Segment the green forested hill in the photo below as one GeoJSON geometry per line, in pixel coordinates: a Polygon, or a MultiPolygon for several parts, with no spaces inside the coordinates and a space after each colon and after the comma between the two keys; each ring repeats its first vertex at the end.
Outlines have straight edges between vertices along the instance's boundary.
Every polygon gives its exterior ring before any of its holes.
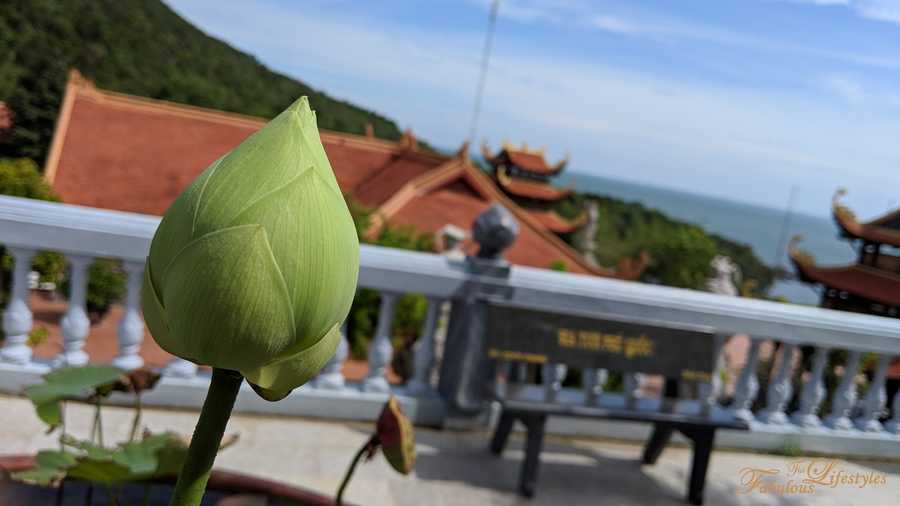
{"type": "Polygon", "coordinates": [[[157,0],[4,0],[0,9],[0,101],[6,102],[15,115],[15,128],[0,141],[0,157],[28,157],[42,163],[51,138],[68,71],[73,66],[102,88],[131,94],[271,118],[301,95],[308,95],[322,128],[362,134],[366,123],[373,123],[376,137],[398,139],[400,131],[394,122],[377,114],[333,98],[300,82],[269,70],[253,57],[205,34],[157,0]]]}

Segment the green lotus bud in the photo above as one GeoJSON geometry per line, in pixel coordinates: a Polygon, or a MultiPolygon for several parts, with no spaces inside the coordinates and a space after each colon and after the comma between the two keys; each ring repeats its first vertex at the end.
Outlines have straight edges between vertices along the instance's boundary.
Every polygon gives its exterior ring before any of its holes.
{"type": "Polygon", "coordinates": [[[154,236],[146,264],[142,297],[145,320],[155,340],[169,353],[202,365],[241,372],[263,398],[278,400],[313,377],[333,354],[341,337],[339,329],[348,312],[355,292],[359,262],[359,245],[354,225],[320,140],[314,115],[305,96],[204,171],[170,206],[154,236]]]}
{"type": "Polygon", "coordinates": [[[414,466],[416,456],[413,429],[412,424],[402,411],[395,397],[391,395],[376,423],[377,438],[382,448],[384,454],[390,465],[398,472],[404,474],[409,474],[414,466]]]}

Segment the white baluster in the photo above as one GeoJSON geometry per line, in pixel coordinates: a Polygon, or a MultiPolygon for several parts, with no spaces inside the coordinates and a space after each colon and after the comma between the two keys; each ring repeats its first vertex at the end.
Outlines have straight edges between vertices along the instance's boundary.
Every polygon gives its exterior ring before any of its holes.
{"type": "Polygon", "coordinates": [[[86,310],[86,295],[88,279],[88,268],[92,262],[91,258],[78,255],[70,255],[68,259],[70,267],[68,308],[60,323],[63,339],[63,350],[56,358],[53,363],[54,367],[71,366],[81,366],[88,363],[89,357],[83,349],[90,330],[90,322],[86,310]]]}
{"type": "Polygon", "coordinates": [[[751,344],[748,353],[746,362],[738,378],[735,389],[735,393],[732,405],[733,416],[737,419],[749,422],[754,419],[751,408],[759,390],[759,385],[757,377],[757,372],[760,348],[762,341],[751,338],[751,344]]]}
{"type": "Polygon", "coordinates": [[[726,340],[731,336],[717,335],[715,341],[715,347],[714,356],[716,357],[714,369],[710,375],[710,380],[707,382],[703,382],[698,385],[698,398],[700,401],[702,414],[708,417],[714,416],[714,408],[718,405],[723,387],[722,372],[725,368],[725,358],[722,351],[726,340]]]}
{"type": "Polygon", "coordinates": [[[623,388],[626,401],[626,407],[632,409],[636,408],[639,399],[641,395],[640,390],[645,376],[641,373],[625,373],[623,377],[623,388]]]}
{"type": "Polygon", "coordinates": [[[821,426],[821,421],[818,413],[821,403],[825,398],[826,390],[824,386],[824,372],[827,365],[830,349],[825,347],[817,347],[813,356],[813,360],[809,378],[804,385],[801,394],[800,405],[798,411],[792,415],[792,422],[804,428],[816,428],[821,426]]]}
{"type": "Polygon", "coordinates": [[[892,404],[892,410],[893,414],[891,419],[884,424],[885,431],[895,434],[900,434],[900,390],[898,390],[894,396],[892,404]]]}
{"type": "Polygon", "coordinates": [[[825,425],[830,428],[837,430],[852,430],[853,424],[849,416],[857,398],[856,379],[860,363],[861,355],[861,351],[850,351],[847,362],[845,366],[843,377],[834,394],[832,402],[832,411],[825,421],[825,425]]]}
{"type": "Polygon", "coordinates": [[[385,376],[387,367],[390,363],[393,353],[391,338],[397,294],[382,291],[379,318],[375,334],[369,348],[369,372],[363,383],[363,392],[390,392],[390,386],[385,376]]]}
{"type": "Polygon", "coordinates": [[[542,380],[544,387],[544,400],[550,403],[555,402],[560,391],[563,383],[567,374],[567,366],[563,364],[544,364],[542,367],[542,380]]]}
{"type": "Polygon", "coordinates": [[[33,352],[27,343],[29,334],[33,325],[33,318],[28,303],[29,292],[28,281],[28,276],[31,270],[31,261],[36,252],[32,250],[15,247],[7,248],[14,260],[12,283],[9,302],[3,314],[3,329],[6,337],[0,352],[0,361],[21,365],[26,365],[30,363],[33,352]]]}
{"type": "Polygon", "coordinates": [[[506,399],[509,392],[508,386],[511,379],[510,377],[513,364],[507,361],[498,361],[496,364],[495,375],[494,392],[497,399],[506,399]]]}
{"type": "Polygon", "coordinates": [[[600,399],[603,394],[603,389],[608,377],[608,371],[605,369],[584,369],[584,384],[583,386],[585,394],[585,404],[589,406],[595,406],[599,405],[600,399]]]}
{"type": "Polygon", "coordinates": [[[124,312],[118,328],[118,343],[119,347],[118,354],[112,361],[113,365],[125,370],[134,370],[143,366],[145,360],[139,355],[144,333],[144,326],[140,311],[140,295],[144,271],[144,263],[132,262],[123,262],[123,268],[127,275],[127,288],[124,312]]]}
{"type": "Polygon", "coordinates": [[[421,394],[431,389],[430,381],[435,359],[435,331],[442,302],[440,299],[428,298],[428,306],[423,325],[414,353],[414,372],[413,377],[407,385],[407,390],[413,394],[421,394]]]}
{"type": "Polygon", "coordinates": [[[166,376],[178,378],[194,378],[197,374],[198,366],[192,362],[179,357],[174,357],[163,369],[162,374],[166,376]]]}
{"type": "Polygon", "coordinates": [[[858,429],[867,432],[881,432],[884,430],[879,420],[884,413],[884,409],[886,404],[886,395],[885,384],[888,371],[891,361],[892,356],[884,354],[880,356],[871,382],[862,402],[862,414],[854,422],[858,429]]]}
{"type": "Polygon", "coordinates": [[[335,353],[326,364],[315,380],[314,385],[318,388],[333,390],[342,390],[345,386],[345,379],[342,372],[343,365],[346,360],[349,353],[349,348],[346,337],[347,333],[347,326],[346,321],[341,328],[341,337],[335,353]]]}
{"type": "Polygon", "coordinates": [[[782,344],[781,359],[775,376],[770,383],[767,395],[767,405],[764,411],[760,414],[759,419],[762,423],[779,424],[784,424],[789,421],[785,413],[785,409],[793,393],[793,389],[791,380],[793,365],[794,354],[797,348],[796,344],[782,344]]]}

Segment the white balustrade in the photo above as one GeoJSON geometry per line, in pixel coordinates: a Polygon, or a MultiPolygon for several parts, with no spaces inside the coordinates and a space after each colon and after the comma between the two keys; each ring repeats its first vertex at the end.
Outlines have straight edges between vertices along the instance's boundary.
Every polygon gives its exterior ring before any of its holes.
{"type": "Polygon", "coordinates": [[[767,405],[764,411],[760,414],[759,419],[762,423],[783,424],[789,422],[784,410],[793,395],[792,378],[794,355],[798,345],[792,344],[783,344],[776,374],[770,383],[767,393],[767,405]]]}
{"type": "Polygon", "coordinates": [[[391,342],[393,320],[398,294],[384,291],[381,294],[381,303],[376,331],[369,348],[368,356],[369,370],[368,374],[364,380],[362,387],[364,392],[390,392],[390,386],[386,377],[386,370],[391,361],[393,354],[393,346],[391,342]]]}
{"type": "Polygon", "coordinates": [[[751,342],[744,367],[743,367],[736,383],[735,392],[732,404],[732,408],[733,416],[737,419],[749,422],[755,418],[751,409],[757,395],[759,388],[757,373],[761,344],[761,340],[751,338],[751,342]]]}
{"type": "Polygon", "coordinates": [[[568,370],[567,366],[562,364],[544,364],[542,367],[542,382],[544,386],[544,400],[547,402],[555,402],[558,395],[562,388],[562,384],[565,380],[568,370]]]}
{"type": "Polygon", "coordinates": [[[643,373],[637,373],[632,372],[623,374],[623,389],[626,402],[626,406],[632,408],[636,406],[641,395],[640,391],[643,383],[644,377],[643,373]]]}
{"type": "Polygon", "coordinates": [[[825,425],[831,429],[840,430],[851,430],[854,426],[850,419],[850,415],[857,398],[856,381],[856,376],[858,372],[861,358],[861,352],[856,350],[851,350],[849,353],[843,376],[834,394],[832,401],[832,408],[831,412],[825,421],[825,425]]]}
{"type": "Polygon", "coordinates": [[[349,354],[349,346],[347,340],[347,325],[345,321],[341,328],[341,337],[334,355],[330,358],[317,377],[314,382],[314,387],[330,390],[342,390],[345,386],[345,379],[342,372],[343,365],[349,354]]]}
{"type": "Polygon", "coordinates": [[[140,354],[140,349],[144,335],[144,324],[141,316],[140,299],[144,270],[144,263],[126,262],[122,265],[127,277],[127,288],[123,315],[118,328],[118,355],[113,359],[112,364],[124,370],[134,370],[143,366],[144,361],[140,354]]]}
{"type": "Polygon", "coordinates": [[[830,352],[828,347],[817,347],[814,353],[808,379],[805,383],[801,392],[800,405],[797,411],[792,416],[793,423],[804,428],[816,428],[822,426],[818,411],[826,393],[824,382],[824,374],[830,352]]]}
{"type": "Polygon", "coordinates": [[[874,375],[866,393],[862,401],[862,414],[854,422],[858,429],[867,432],[880,432],[884,430],[879,420],[884,411],[886,403],[886,396],[885,384],[889,367],[892,359],[891,355],[883,354],[879,358],[874,375]]]}
{"type": "Polygon", "coordinates": [[[435,362],[435,333],[439,314],[443,303],[441,299],[428,298],[426,315],[423,324],[414,352],[414,363],[413,376],[407,384],[407,391],[412,394],[421,394],[431,390],[431,377],[435,362]]]}
{"type": "Polygon", "coordinates": [[[53,367],[72,366],[82,366],[89,362],[88,354],[83,349],[91,326],[86,309],[86,298],[88,279],[88,269],[93,260],[91,257],[70,254],[67,258],[70,266],[68,308],[60,323],[63,339],[63,349],[53,362],[53,367]]]}
{"type": "Polygon", "coordinates": [[[589,406],[595,406],[599,405],[601,396],[603,395],[605,385],[608,378],[608,371],[605,369],[585,369],[583,372],[583,386],[585,394],[585,404],[589,406]]]}
{"type": "Polygon", "coordinates": [[[8,248],[14,262],[9,302],[3,314],[3,328],[5,335],[3,346],[0,350],[0,361],[6,362],[18,365],[26,365],[30,363],[32,355],[32,351],[28,344],[28,337],[33,325],[32,313],[29,308],[28,299],[29,295],[28,276],[31,270],[31,261],[36,252],[31,249],[16,247],[8,248]]]}
{"type": "Polygon", "coordinates": [[[887,421],[884,425],[885,430],[891,433],[900,435],[900,390],[898,390],[894,396],[892,404],[892,411],[893,415],[891,419],[887,421]]]}

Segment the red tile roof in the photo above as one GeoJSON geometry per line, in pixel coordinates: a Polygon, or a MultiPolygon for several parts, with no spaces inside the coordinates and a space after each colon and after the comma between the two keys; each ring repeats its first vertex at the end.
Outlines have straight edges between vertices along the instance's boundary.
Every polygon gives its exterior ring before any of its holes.
{"type": "Polygon", "coordinates": [[[506,192],[515,196],[551,202],[559,201],[572,193],[572,189],[559,189],[549,184],[535,181],[530,181],[523,178],[516,178],[507,176],[502,170],[498,169],[497,174],[497,182],[506,192]]]}
{"type": "Polygon", "coordinates": [[[839,191],[833,199],[832,214],[833,218],[845,236],[862,239],[866,241],[900,247],[900,208],[873,220],[862,223],[858,222],[853,212],[848,208],[838,202],[839,197],[843,195],[844,191],[839,191]]]}
{"type": "Polygon", "coordinates": [[[801,277],[807,282],[818,283],[831,288],[848,292],[860,297],[879,303],[891,306],[900,307],[900,275],[891,273],[871,267],[857,264],[837,267],[820,267],[796,253],[792,253],[791,257],[801,277]]]}
{"type": "Polygon", "coordinates": [[[516,147],[504,142],[501,150],[497,154],[492,154],[486,145],[482,145],[482,154],[489,163],[496,168],[500,165],[512,165],[524,170],[543,175],[555,175],[562,171],[568,161],[565,159],[551,166],[545,159],[543,149],[533,150],[524,145],[521,147],[516,147]]]}
{"type": "MultiPolygon", "coordinates": [[[[73,71],[67,88],[44,174],[64,202],[110,209],[162,215],[172,201],[205,167],[264,125],[263,119],[101,91],[73,71]]],[[[322,130],[320,135],[342,190],[373,210],[373,231],[382,225],[384,219],[414,225],[422,232],[431,233],[450,223],[468,231],[476,215],[495,202],[500,202],[518,217],[522,231],[509,256],[511,262],[538,267],[548,267],[553,260],[563,260],[571,271],[636,279],[643,262],[629,263],[620,273],[592,266],[548,229],[541,218],[535,218],[507,198],[486,174],[472,166],[467,157],[452,157],[420,152],[410,132],[398,143],[322,130]]]]}
{"type": "Polygon", "coordinates": [[[576,231],[586,224],[587,220],[587,214],[583,213],[578,217],[572,220],[568,220],[553,211],[545,211],[529,210],[528,212],[548,229],[558,234],[569,233],[576,231]]]}

